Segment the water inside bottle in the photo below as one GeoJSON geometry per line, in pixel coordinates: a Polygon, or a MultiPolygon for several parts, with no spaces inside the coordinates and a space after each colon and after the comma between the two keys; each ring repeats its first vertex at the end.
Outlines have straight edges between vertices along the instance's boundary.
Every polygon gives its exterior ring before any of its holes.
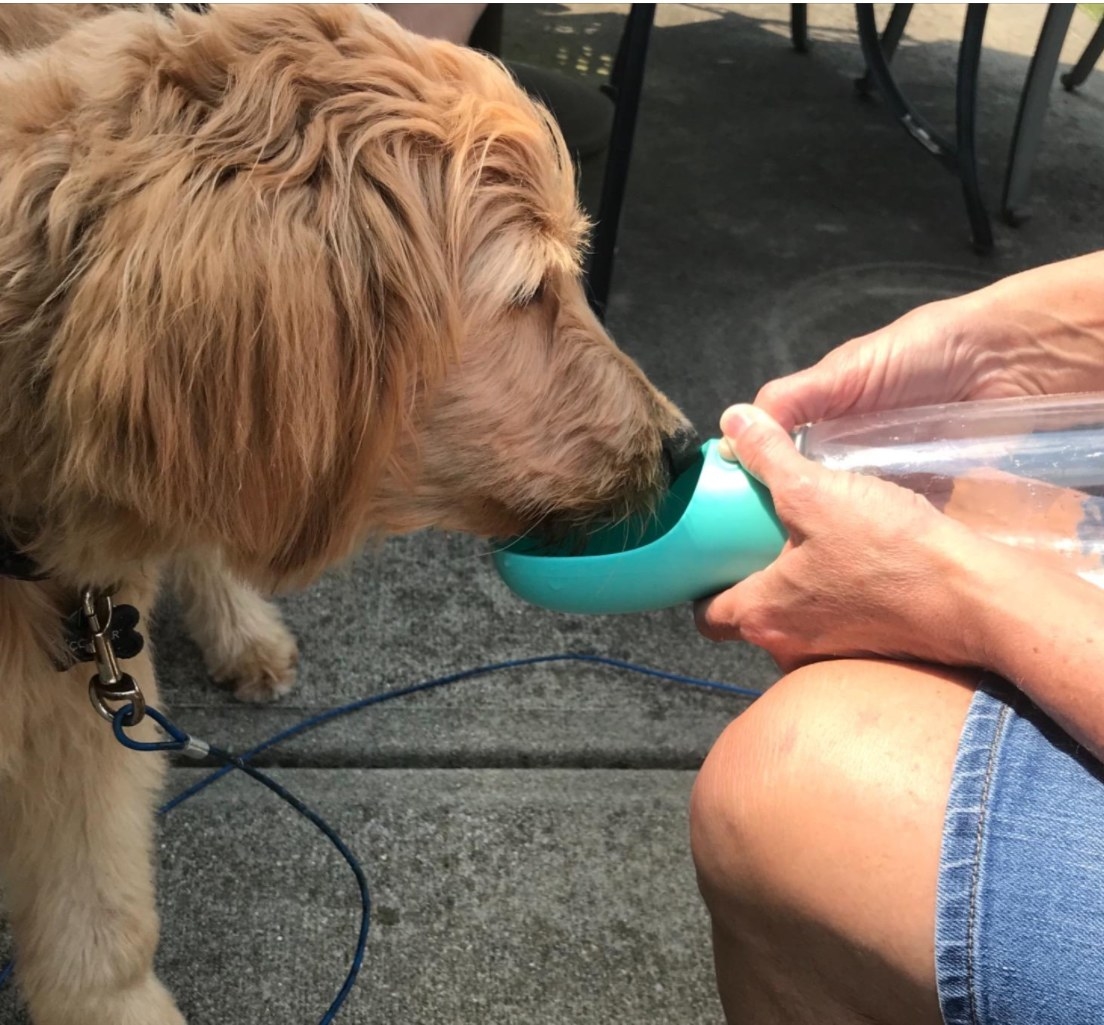
{"type": "Polygon", "coordinates": [[[980,401],[869,414],[809,425],[800,441],[805,454],[828,467],[876,475],[922,494],[944,512],[1003,543],[1036,551],[1098,585],[1104,587],[1104,394],[980,401]]]}

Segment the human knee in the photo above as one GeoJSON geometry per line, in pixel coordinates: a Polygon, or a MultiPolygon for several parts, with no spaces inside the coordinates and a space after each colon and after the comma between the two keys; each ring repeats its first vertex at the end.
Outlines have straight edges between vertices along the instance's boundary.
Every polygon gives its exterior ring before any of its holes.
{"type": "Polygon", "coordinates": [[[723,731],[704,762],[693,788],[690,812],[691,846],[703,894],[708,901],[761,898],[770,889],[775,866],[794,845],[806,842],[806,823],[839,787],[841,775],[852,778],[882,757],[883,739],[879,737],[880,702],[890,692],[900,667],[887,663],[844,660],[811,664],[787,675],[723,731]]]}
{"type": "Polygon", "coordinates": [[[707,903],[736,900],[752,883],[760,858],[769,858],[773,831],[779,820],[779,804],[786,796],[779,786],[781,773],[790,776],[799,770],[792,760],[794,730],[793,705],[784,691],[788,689],[788,680],[782,681],[726,727],[713,745],[696,778],[690,800],[690,841],[700,887],[707,903]]]}
{"type": "Polygon", "coordinates": [[[708,900],[762,900],[787,888],[787,856],[839,828],[839,820],[877,821],[905,795],[931,791],[933,803],[946,787],[947,766],[973,689],[969,673],[877,660],[838,660],[811,664],[784,677],[723,732],[704,763],[695,784],[691,804],[691,844],[703,893],[708,900]]]}

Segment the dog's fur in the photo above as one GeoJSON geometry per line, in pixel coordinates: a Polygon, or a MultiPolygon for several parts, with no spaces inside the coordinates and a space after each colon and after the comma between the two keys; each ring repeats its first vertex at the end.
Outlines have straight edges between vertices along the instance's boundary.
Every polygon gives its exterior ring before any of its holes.
{"type": "MultiPolygon", "coordinates": [[[[183,1020],[150,968],[157,935],[151,864],[151,805],[161,776],[157,758],[125,752],[87,703],[87,664],[60,675],[52,666],[60,619],[82,584],[121,584],[121,598],[147,611],[164,574],[174,574],[187,620],[217,677],[235,680],[243,697],[265,698],[289,686],[296,649],[274,610],[241,580],[266,588],[304,584],[372,537],[433,526],[499,536],[647,507],[664,483],[661,445],[687,426],[679,413],[612,344],[585,304],[578,264],[586,227],[576,205],[571,166],[556,126],[491,59],[413,35],[366,7],[216,7],[210,14],[76,7],[0,7],[0,271],[0,524],[50,575],[42,584],[0,579],[0,867],[18,955],[19,980],[36,1025],[173,1025],[183,1020]]],[[[152,702],[157,693],[147,653],[127,665],[152,702]]]]}

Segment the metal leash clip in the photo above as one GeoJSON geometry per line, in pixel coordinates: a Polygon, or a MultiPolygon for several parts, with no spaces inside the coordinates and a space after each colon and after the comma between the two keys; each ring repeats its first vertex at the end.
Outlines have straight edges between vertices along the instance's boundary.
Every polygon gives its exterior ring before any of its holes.
{"type": "Polygon", "coordinates": [[[144,697],[133,677],[120,670],[109,634],[113,609],[112,592],[85,587],[81,593],[81,609],[90,642],[93,648],[97,672],[89,682],[89,695],[92,705],[101,717],[108,721],[113,721],[115,712],[108,704],[130,703],[131,711],[126,722],[127,727],[134,726],[145,717],[146,707],[144,697]]]}

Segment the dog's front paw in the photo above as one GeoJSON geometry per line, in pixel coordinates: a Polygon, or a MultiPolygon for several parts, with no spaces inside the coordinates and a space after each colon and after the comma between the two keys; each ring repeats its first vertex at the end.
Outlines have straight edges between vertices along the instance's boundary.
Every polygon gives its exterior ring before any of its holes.
{"type": "Polygon", "coordinates": [[[227,569],[224,559],[217,550],[200,550],[179,555],[174,568],[176,588],[187,629],[202,652],[210,676],[217,682],[231,688],[239,699],[254,702],[269,701],[286,694],[294,685],[298,655],[296,641],[285,625],[278,609],[227,569]]]}
{"type": "Polygon", "coordinates": [[[265,605],[264,610],[271,615],[254,615],[250,617],[249,631],[222,636],[221,651],[208,650],[208,668],[215,681],[232,689],[238,700],[261,703],[274,700],[289,692],[295,683],[298,658],[297,644],[273,607],[265,605]]]}

